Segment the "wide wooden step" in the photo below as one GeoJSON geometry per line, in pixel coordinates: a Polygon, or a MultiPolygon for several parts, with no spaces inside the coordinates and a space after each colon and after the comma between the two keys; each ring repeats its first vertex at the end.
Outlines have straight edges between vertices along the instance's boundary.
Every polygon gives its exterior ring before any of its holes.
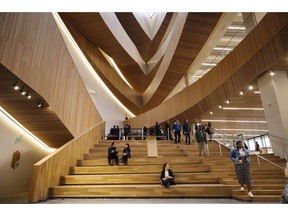
{"type": "Polygon", "coordinates": [[[233,196],[233,198],[238,200],[252,202],[259,202],[276,203],[274,202],[280,203],[281,196],[275,195],[253,195],[256,197],[251,198],[246,194],[244,195],[237,195],[233,196]]]}
{"type": "MultiPolygon", "coordinates": [[[[253,195],[257,196],[258,195],[274,195],[280,197],[281,197],[282,191],[284,190],[278,189],[253,189],[255,188],[251,189],[253,194],[253,195]]],[[[238,190],[233,190],[232,194],[236,196],[248,195],[248,191],[246,188],[244,191],[240,191],[240,189],[238,190]]]]}
{"type": "Polygon", "coordinates": [[[179,184],[171,186],[167,189],[159,184],[151,184],[141,185],[136,184],[132,185],[92,185],[84,186],[86,185],[64,186],[54,186],[49,189],[49,196],[50,198],[85,197],[94,197],[103,198],[110,197],[127,198],[131,197],[138,198],[148,198],[155,197],[153,198],[162,197],[179,197],[177,198],[186,197],[226,197],[232,197],[231,189],[229,186],[221,184],[179,184]]]}
{"type": "MultiPolygon", "coordinates": [[[[69,174],[73,175],[78,174],[76,175],[87,174],[105,174],[109,173],[113,174],[120,173],[160,173],[162,168],[160,164],[160,166],[150,165],[144,165],[134,166],[136,165],[130,166],[108,166],[108,164],[105,168],[105,166],[81,167],[71,167],[70,170],[69,174]]],[[[200,164],[172,164],[174,165],[170,165],[170,169],[174,170],[174,173],[185,172],[193,173],[198,172],[208,172],[210,169],[210,167],[206,165],[200,164]]]]}
{"type": "MultiPolygon", "coordinates": [[[[60,184],[63,185],[71,184],[75,185],[86,184],[143,184],[155,184],[160,183],[160,173],[154,173],[152,174],[148,173],[143,174],[112,174],[90,175],[72,175],[62,176],[60,179],[60,184]]],[[[184,184],[195,183],[219,183],[219,179],[218,175],[216,175],[209,173],[175,173],[175,182],[184,184]]]]}
{"type": "MultiPolygon", "coordinates": [[[[149,165],[147,164],[154,165],[158,165],[160,166],[167,162],[171,165],[174,164],[199,164],[201,163],[201,159],[199,158],[191,158],[183,157],[171,158],[167,157],[163,158],[164,157],[150,158],[145,157],[143,158],[134,158],[132,155],[132,158],[129,158],[129,165],[149,165]]],[[[104,158],[98,159],[100,158],[89,160],[78,160],[77,162],[77,166],[92,166],[103,165],[107,166],[108,161],[106,156],[106,158],[104,158]]]]}

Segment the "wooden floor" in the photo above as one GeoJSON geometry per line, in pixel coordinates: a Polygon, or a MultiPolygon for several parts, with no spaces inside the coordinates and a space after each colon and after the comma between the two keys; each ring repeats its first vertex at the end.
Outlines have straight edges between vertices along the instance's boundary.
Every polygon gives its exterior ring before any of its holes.
{"type": "MultiPolygon", "coordinates": [[[[79,198],[83,197],[96,198],[167,198],[171,197],[176,198],[234,198],[238,200],[261,202],[279,202],[285,181],[284,174],[279,170],[263,162],[262,171],[262,175],[259,174],[259,169],[257,163],[257,159],[251,156],[251,175],[253,187],[252,188],[255,198],[250,199],[247,195],[248,191],[241,192],[235,174],[234,167],[229,157],[230,150],[221,146],[222,157],[220,153],[219,145],[215,141],[209,142],[209,156],[203,157],[198,156],[198,147],[193,141],[192,145],[186,145],[183,143],[177,145],[171,142],[165,141],[158,141],[158,152],[159,156],[156,158],[147,158],[146,141],[129,141],[132,151],[132,158],[129,159],[128,165],[108,166],[107,155],[107,149],[110,145],[112,141],[102,141],[98,143],[87,153],[83,155],[83,160],[75,161],[75,167],[71,167],[68,175],[62,176],[59,181],[59,185],[49,188],[49,198],[79,198]],[[168,162],[174,173],[176,185],[172,186],[168,189],[160,185],[160,174],[163,162],[168,162]]],[[[267,158],[280,165],[284,165],[285,161],[278,158],[273,155],[266,155],[267,158]]],[[[116,145],[121,153],[127,141],[117,141],[116,145]]]]}

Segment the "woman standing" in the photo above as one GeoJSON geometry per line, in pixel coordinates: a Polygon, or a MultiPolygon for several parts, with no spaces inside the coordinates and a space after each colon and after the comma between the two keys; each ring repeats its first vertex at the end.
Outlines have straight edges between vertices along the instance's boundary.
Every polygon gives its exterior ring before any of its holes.
{"type": "Polygon", "coordinates": [[[240,140],[239,139],[236,143],[236,147],[230,152],[230,157],[233,162],[234,162],[235,168],[236,173],[238,181],[241,186],[240,191],[244,191],[244,184],[246,184],[248,188],[248,195],[250,198],[254,197],[254,196],[251,191],[251,187],[250,170],[250,160],[249,153],[247,149],[243,148],[243,142],[240,140]]]}
{"type": "Polygon", "coordinates": [[[174,182],[174,175],[171,169],[169,169],[169,165],[166,161],[163,165],[160,177],[161,181],[161,185],[163,185],[167,188],[169,188],[170,185],[177,185],[174,182]]]}

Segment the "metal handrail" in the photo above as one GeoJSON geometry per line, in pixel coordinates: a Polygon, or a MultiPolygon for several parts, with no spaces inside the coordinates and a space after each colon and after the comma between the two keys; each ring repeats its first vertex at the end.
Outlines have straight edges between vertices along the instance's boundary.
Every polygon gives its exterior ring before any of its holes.
{"type": "Polygon", "coordinates": [[[288,141],[288,139],[283,138],[273,135],[272,135],[268,133],[266,133],[270,135],[268,136],[271,136],[285,141],[288,141]]]}
{"type": "MultiPolygon", "coordinates": [[[[258,165],[261,181],[263,184],[263,179],[261,166],[260,159],[264,160],[265,161],[282,170],[284,170],[284,168],[273,162],[253,152],[249,151],[250,154],[256,155],[257,159],[258,165]]],[[[222,145],[227,148],[227,146],[226,146],[218,141],[220,152],[221,157],[222,155],[221,147],[222,145]]],[[[218,132],[221,134],[227,135],[225,133],[220,130],[216,130],[218,129],[214,130],[218,132]]],[[[264,134],[256,137],[266,136],[269,133],[264,134]]],[[[280,140],[282,138],[273,135],[270,135],[276,137],[276,138],[280,138],[280,140]]],[[[234,136],[231,134],[232,139],[234,139],[234,136]]],[[[282,140],[286,140],[287,139],[283,139],[283,137],[282,140]]],[[[254,139],[252,138],[251,138],[249,139],[254,139]]],[[[286,157],[286,154],[285,155],[286,157]]]]}
{"type": "Polygon", "coordinates": [[[281,147],[282,147],[284,154],[285,152],[285,158],[287,162],[288,160],[287,151],[286,150],[286,146],[285,148],[283,142],[287,142],[288,140],[288,139],[283,138],[273,135],[269,134],[269,137],[273,137],[281,140],[281,147]]]}

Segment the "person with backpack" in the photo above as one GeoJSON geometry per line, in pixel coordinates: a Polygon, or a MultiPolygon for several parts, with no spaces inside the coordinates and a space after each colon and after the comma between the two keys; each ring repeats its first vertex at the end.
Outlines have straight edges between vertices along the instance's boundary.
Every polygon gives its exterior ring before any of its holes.
{"type": "Polygon", "coordinates": [[[207,149],[206,144],[207,146],[207,141],[206,132],[204,131],[204,127],[203,125],[199,125],[197,128],[196,132],[195,133],[195,138],[197,142],[199,145],[199,156],[202,156],[203,153],[203,156],[207,156],[207,149]]]}

